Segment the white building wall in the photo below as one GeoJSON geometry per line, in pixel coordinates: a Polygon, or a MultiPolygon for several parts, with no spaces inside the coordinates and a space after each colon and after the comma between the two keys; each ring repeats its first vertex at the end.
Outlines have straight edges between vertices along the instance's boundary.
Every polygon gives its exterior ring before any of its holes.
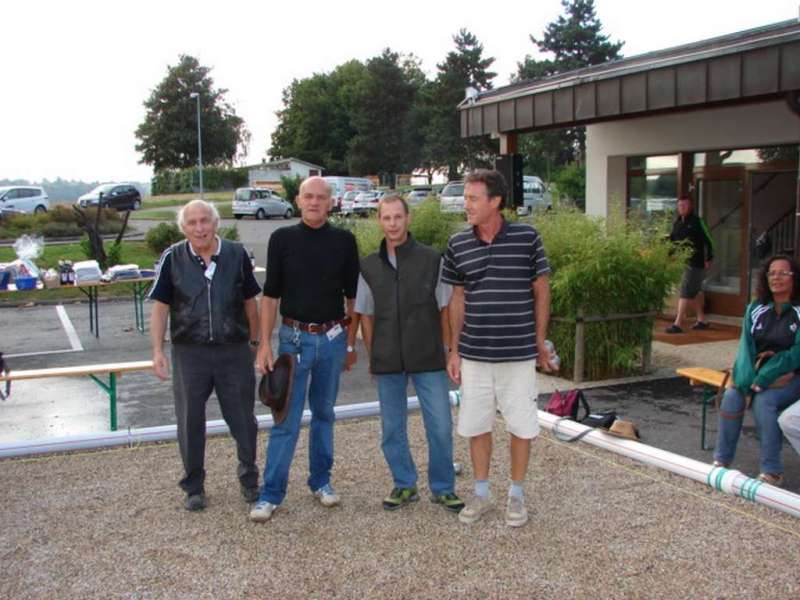
{"type": "Polygon", "coordinates": [[[796,144],[800,142],[800,119],[781,101],[735,107],[721,108],[595,124],[587,127],[587,144],[586,213],[606,217],[609,206],[626,199],[626,156],[668,154],[684,151],[698,151],[731,148],[743,148],[784,144],[796,144]]]}

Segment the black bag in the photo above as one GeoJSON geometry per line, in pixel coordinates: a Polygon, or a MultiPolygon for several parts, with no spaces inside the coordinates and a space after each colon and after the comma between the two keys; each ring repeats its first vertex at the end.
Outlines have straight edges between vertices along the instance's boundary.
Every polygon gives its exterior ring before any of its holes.
{"type": "Polygon", "coordinates": [[[617,418],[616,412],[612,410],[596,413],[591,413],[580,422],[589,428],[578,434],[573,436],[569,436],[565,437],[559,433],[558,428],[559,423],[569,417],[563,417],[556,422],[553,429],[553,435],[562,442],[575,442],[592,432],[595,428],[606,429],[610,428],[617,418]]]}

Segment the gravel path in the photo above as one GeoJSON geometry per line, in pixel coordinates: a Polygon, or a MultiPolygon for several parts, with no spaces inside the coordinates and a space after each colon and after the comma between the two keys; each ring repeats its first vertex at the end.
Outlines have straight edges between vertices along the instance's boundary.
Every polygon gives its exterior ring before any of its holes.
{"type": "MultiPolygon", "coordinates": [[[[2,461],[0,465],[0,598],[260,598],[670,598],[800,598],[797,558],[800,554],[800,521],[588,446],[560,444],[545,433],[536,441],[526,492],[533,519],[526,527],[514,531],[505,526],[502,510],[496,510],[476,525],[467,526],[426,499],[424,437],[418,413],[409,420],[410,435],[421,474],[421,502],[393,513],[383,512],[379,502],[392,486],[379,449],[379,422],[376,418],[337,423],[335,485],[344,505],[328,511],[317,504],[306,490],[307,432],[302,431],[286,501],[269,524],[251,524],[234,475],[234,446],[228,436],[209,439],[207,449],[209,509],[197,515],[185,512],[176,482],[181,470],[176,444],[2,461]]],[[[498,424],[492,482],[496,495],[504,498],[507,475],[507,437],[498,424]]],[[[456,438],[456,459],[469,463],[466,443],[456,438]]],[[[468,492],[468,475],[458,480],[458,492],[468,492]]]]}

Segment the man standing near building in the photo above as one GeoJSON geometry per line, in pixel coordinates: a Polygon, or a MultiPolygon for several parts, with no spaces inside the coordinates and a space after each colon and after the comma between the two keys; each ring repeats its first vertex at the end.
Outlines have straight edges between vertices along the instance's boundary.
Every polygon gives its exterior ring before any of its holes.
{"type": "Polygon", "coordinates": [[[674,223],[669,237],[672,242],[680,242],[686,240],[690,243],[692,251],[690,258],[684,270],[680,288],[680,295],[676,318],[673,324],[666,328],[666,333],[672,334],[683,333],[683,327],[689,307],[695,312],[697,320],[691,329],[700,330],[708,329],[709,325],[705,318],[704,305],[705,298],[702,288],[707,271],[711,266],[713,258],[713,241],[704,221],[694,213],[693,200],[689,197],[682,197],[677,202],[677,217],[674,223]]]}
{"type": "MultiPolygon", "coordinates": [[[[411,216],[405,200],[396,195],[381,199],[378,208],[379,224],[385,236],[379,251],[362,260],[355,311],[360,315],[364,342],[370,356],[370,371],[377,379],[382,428],[382,449],[394,481],[393,489],[383,502],[384,510],[395,510],[419,499],[416,468],[409,447],[407,432],[407,388],[409,377],[414,384],[420,404],[428,443],[428,481],[432,500],[452,512],[458,512],[465,506],[454,492],[455,476],[453,462],[452,420],[443,339],[448,327],[446,309],[451,289],[440,282],[441,256],[437,251],[416,241],[409,231],[411,216]]],[[[349,344],[355,344],[355,331],[350,331],[349,344]]]]}
{"type": "Polygon", "coordinates": [[[204,489],[205,407],[212,390],[216,392],[223,416],[237,445],[238,473],[242,494],[248,502],[254,502],[258,495],[258,470],[255,463],[257,427],[253,409],[255,381],[251,348],[258,345],[259,334],[256,298],[260,290],[249,257],[241,244],[221,239],[217,234],[219,214],[213,205],[202,200],[193,200],[178,212],[178,223],[187,239],[173,245],[164,252],[150,296],[153,301],[150,332],[155,375],[162,379],[169,378],[169,363],[163,352],[163,340],[169,315],[172,347],[173,388],[179,446],[185,473],[179,484],[186,494],[185,508],[193,512],[207,507],[204,489]]]}
{"type": "Polygon", "coordinates": [[[536,371],[536,360],[545,371],[550,371],[550,355],[545,343],[549,314],[549,267],[538,232],[528,224],[506,222],[501,213],[507,194],[506,182],[498,171],[477,170],[465,178],[465,208],[470,228],[452,236],[448,243],[442,279],[454,286],[450,305],[451,343],[447,366],[450,377],[461,386],[462,395],[458,423],[458,433],[469,439],[475,483],[475,496],[458,515],[463,523],[474,523],[494,507],[488,480],[492,451],[492,430],[496,409],[502,413],[510,439],[511,482],[506,509],[506,523],[515,528],[523,525],[529,520],[524,501],[523,485],[529,459],[531,440],[538,435],[536,371]]]}
{"type": "Polygon", "coordinates": [[[308,401],[312,416],[309,431],[309,488],[324,507],[332,507],[340,502],[330,483],[334,452],[334,409],[342,368],[349,369],[356,360],[354,349],[347,346],[347,329],[350,322],[357,287],[359,264],[355,238],[351,233],[331,226],[327,221],[331,203],[331,189],[322,177],[311,177],[302,182],[297,200],[302,220],[298,225],[278,229],[271,235],[268,246],[267,271],[261,307],[261,337],[263,341],[256,358],[256,366],[263,373],[273,368],[274,358],[270,343],[280,302],[279,354],[287,353],[296,358],[289,409],[285,419],[271,429],[262,486],[258,502],[250,513],[250,520],[261,522],[269,520],[286,495],[289,472],[293,458],[308,390],[308,401]]]}

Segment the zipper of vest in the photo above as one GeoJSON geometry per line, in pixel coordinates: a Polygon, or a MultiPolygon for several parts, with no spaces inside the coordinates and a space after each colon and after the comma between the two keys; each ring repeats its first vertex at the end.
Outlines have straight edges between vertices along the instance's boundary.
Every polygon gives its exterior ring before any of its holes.
{"type": "Polygon", "coordinates": [[[209,325],[209,333],[210,339],[208,341],[213,342],[213,325],[212,321],[213,317],[212,309],[211,296],[211,281],[207,281],[207,297],[208,303],[209,325]]]}

